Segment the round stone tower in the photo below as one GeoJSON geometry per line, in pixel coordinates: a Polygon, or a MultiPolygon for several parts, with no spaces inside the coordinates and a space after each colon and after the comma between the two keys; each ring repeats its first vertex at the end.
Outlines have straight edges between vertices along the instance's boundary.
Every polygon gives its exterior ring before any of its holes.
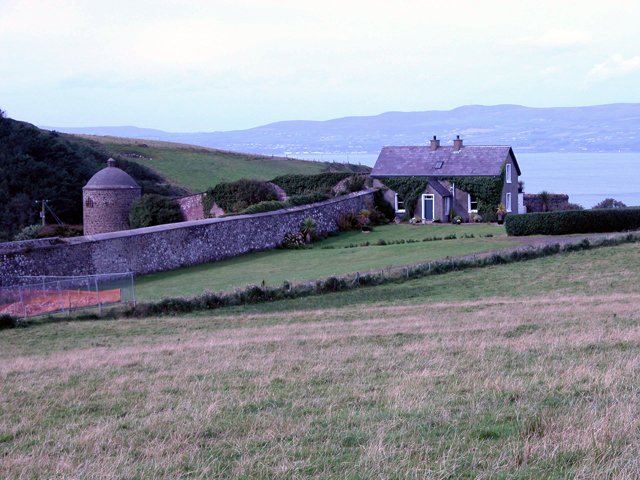
{"type": "Polygon", "coordinates": [[[129,229],[129,210],[132,202],[141,196],[141,188],[130,175],[115,166],[115,159],[109,158],[107,167],[96,173],[83,188],[83,213],[84,235],[90,235],[125,230],[129,229]]]}

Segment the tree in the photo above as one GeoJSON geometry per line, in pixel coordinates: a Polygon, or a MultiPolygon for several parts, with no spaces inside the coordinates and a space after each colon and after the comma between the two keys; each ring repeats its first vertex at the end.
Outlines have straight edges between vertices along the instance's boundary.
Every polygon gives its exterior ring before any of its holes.
{"type": "Polygon", "coordinates": [[[140,228],[171,223],[182,222],[182,217],[180,208],[176,200],[155,194],[147,194],[137,199],[131,204],[129,217],[131,229],[140,228]]]}
{"type": "Polygon", "coordinates": [[[543,189],[538,195],[541,202],[542,211],[545,212],[548,210],[549,203],[551,194],[543,189]]]}
{"type": "Polygon", "coordinates": [[[311,243],[311,235],[315,232],[317,228],[317,224],[315,220],[311,218],[307,218],[302,222],[300,230],[305,236],[307,245],[311,243]]]}
{"type": "Polygon", "coordinates": [[[612,198],[607,198],[593,207],[593,209],[597,209],[618,208],[623,208],[627,207],[627,205],[620,201],[618,201],[612,198]]]}

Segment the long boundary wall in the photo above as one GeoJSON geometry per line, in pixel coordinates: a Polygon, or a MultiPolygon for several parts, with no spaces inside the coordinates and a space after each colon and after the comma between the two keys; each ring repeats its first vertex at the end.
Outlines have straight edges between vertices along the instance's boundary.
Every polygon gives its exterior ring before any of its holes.
{"type": "Polygon", "coordinates": [[[264,213],[177,223],[139,229],[66,239],[60,244],[46,245],[46,242],[6,244],[0,250],[0,277],[27,275],[69,276],[127,272],[131,270],[136,276],[219,260],[250,252],[272,249],[282,243],[285,233],[298,232],[301,222],[311,216],[317,223],[318,231],[331,231],[337,228],[336,220],[342,212],[356,212],[373,204],[374,188],[314,204],[264,213]]]}

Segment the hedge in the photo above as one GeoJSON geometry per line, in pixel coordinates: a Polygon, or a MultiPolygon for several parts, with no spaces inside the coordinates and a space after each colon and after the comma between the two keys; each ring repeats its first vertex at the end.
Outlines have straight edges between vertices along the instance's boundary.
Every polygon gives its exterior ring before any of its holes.
{"type": "Polygon", "coordinates": [[[327,190],[333,187],[345,178],[355,175],[353,172],[342,172],[338,173],[332,172],[313,175],[289,174],[277,177],[272,180],[273,183],[281,187],[288,196],[305,194],[317,191],[327,190]]]}
{"type": "Polygon", "coordinates": [[[207,190],[206,194],[202,200],[203,207],[206,217],[213,206],[214,202],[226,212],[239,212],[250,206],[266,201],[273,201],[278,200],[277,195],[267,181],[242,179],[237,181],[228,183],[221,183],[207,190]]]}
{"type": "Polygon", "coordinates": [[[602,233],[635,230],[640,228],[640,208],[614,208],[610,209],[588,210],[559,211],[540,213],[533,213],[517,215],[508,215],[505,220],[505,226],[508,235],[513,236],[540,235],[560,235],[590,233],[602,233]]]}

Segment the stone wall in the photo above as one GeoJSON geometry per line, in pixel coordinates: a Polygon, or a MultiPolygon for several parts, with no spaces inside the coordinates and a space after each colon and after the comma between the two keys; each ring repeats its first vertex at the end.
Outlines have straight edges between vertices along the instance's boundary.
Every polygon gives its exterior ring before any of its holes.
{"type": "Polygon", "coordinates": [[[286,233],[298,231],[303,219],[310,217],[317,221],[318,231],[328,231],[337,229],[336,221],[342,212],[356,212],[373,204],[374,188],[318,203],[282,210],[251,215],[244,215],[171,224],[132,230],[58,240],[65,243],[46,246],[45,241],[27,248],[25,241],[18,244],[6,244],[0,252],[0,276],[38,275],[67,276],[126,272],[131,271],[136,275],[170,270],[236,256],[248,252],[272,249],[281,243],[286,233]]]}
{"type": "Polygon", "coordinates": [[[197,194],[180,197],[176,199],[181,211],[183,221],[190,221],[202,219],[204,218],[202,198],[205,193],[199,193],[197,194]]]}
{"type": "MultiPolygon", "coordinates": [[[[523,194],[524,199],[523,200],[524,204],[527,208],[527,213],[539,212],[543,212],[542,203],[538,194],[523,194]]],[[[569,196],[565,194],[550,194],[548,203],[547,207],[547,211],[551,211],[558,210],[562,204],[568,203],[569,199],[569,196]]]]}

